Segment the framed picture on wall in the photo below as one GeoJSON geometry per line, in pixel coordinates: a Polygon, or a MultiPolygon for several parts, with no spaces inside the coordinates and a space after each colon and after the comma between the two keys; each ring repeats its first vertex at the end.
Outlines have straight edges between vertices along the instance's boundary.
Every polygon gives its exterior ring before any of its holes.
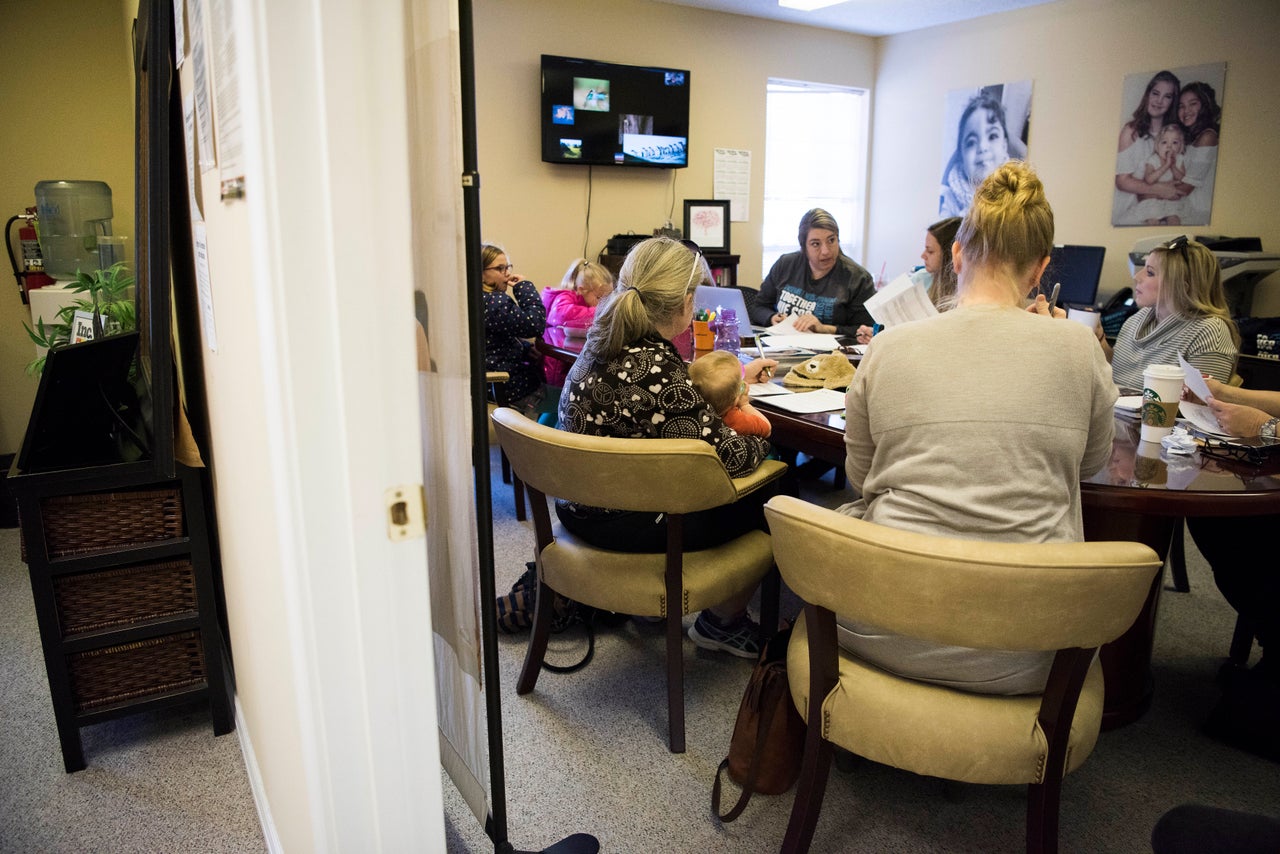
{"type": "Polygon", "coordinates": [[[684,204],[683,229],[686,238],[695,242],[706,253],[730,253],[730,200],[691,200],[685,199],[684,204]]]}

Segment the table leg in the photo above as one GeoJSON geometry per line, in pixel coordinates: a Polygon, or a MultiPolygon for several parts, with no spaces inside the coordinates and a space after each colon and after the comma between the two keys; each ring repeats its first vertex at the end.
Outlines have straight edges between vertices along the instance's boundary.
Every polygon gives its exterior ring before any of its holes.
{"type": "MultiPolygon", "coordinates": [[[[1141,718],[1150,706],[1153,690],[1151,663],[1157,609],[1163,578],[1163,567],[1155,577],[1142,610],[1129,630],[1100,650],[1105,682],[1105,697],[1102,730],[1111,730],[1141,718]]],[[[1124,540],[1141,542],[1151,547],[1163,563],[1168,554],[1173,533],[1177,520],[1173,517],[1148,516],[1109,510],[1092,510],[1084,507],[1084,538],[1089,541],[1124,540]]]]}

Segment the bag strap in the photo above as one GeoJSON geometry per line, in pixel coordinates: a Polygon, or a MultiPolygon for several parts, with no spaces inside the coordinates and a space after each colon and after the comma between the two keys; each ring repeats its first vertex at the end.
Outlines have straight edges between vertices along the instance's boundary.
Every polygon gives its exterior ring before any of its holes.
{"type": "MultiPolygon", "coordinates": [[[[725,814],[720,815],[721,785],[721,776],[729,764],[728,756],[720,763],[713,786],[712,797],[712,810],[722,822],[728,823],[734,821],[745,809],[754,793],[759,774],[764,747],[778,704],[776,699],[778,692],[776,688],[779,680],[775,679],[771,685],[774,690],[762,691],[760,697],[760,711],[757,720],[756,738],[746,782],[742,785],[742,792],[735,806],[725,814]]],[[[786,685],[785,677],[780,681],[786,685]]],[[[765,669],[771,669],[766,664],[765,669]]]]}
{"type": "Polygon", "coordinates": [[[594,624],[595,614],[593,613],[588,619],[582,622],[587,636],[587,648],[586,652],[581,660],[571,665],[556,665],[544,660],[542,664],[542,668],[550,672],[564,674],[577,672],[586,666],[592,659],[594,654],[595,640],[594,624]]]}

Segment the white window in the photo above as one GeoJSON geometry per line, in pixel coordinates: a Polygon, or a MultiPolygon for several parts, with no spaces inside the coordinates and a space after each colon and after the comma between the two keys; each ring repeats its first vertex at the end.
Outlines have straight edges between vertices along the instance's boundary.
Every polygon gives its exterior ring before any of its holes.
{"type": "Polygon", "coordinates": [[[780,255],[800,249],[796,231],[802,214],[814,207],[825,208],[839,223],[842,251],[856,260],[861,260],[864,225],[868,97],[865,90],[815,83],[769,79],[767,93],[762,279],[780,255]]]}

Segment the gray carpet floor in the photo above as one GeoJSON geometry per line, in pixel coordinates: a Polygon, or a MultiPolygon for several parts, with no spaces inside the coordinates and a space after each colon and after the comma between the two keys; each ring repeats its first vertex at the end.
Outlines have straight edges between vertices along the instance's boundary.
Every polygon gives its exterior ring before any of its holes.
{"type": "MultiPolygon", "coordinates": [[[[572,676],[543,672],[533,693],[521,698],[513,691],[528,636],[499,638],[510,840],[517,849],[540,849],[575,831],[595,834],[604,852],[771,852],[779,849],[794,795],[755,798],[737,822],[722,826],[710,816],[710,790],[717,766],[726,753],[751,662],[685,645],[687,752],[679,756],[667,752],[662,630],[630,625],[599,633],[594,661],[572,676]]],[[[1063,852],[1149,852],[1149,832],[1163,811],[1189,801],[1273,815],[1280,814],[1280,765],[1210,740],[1199,729],[1218,695],[1213,678],[1226,653],[1236,617],[1216,589],[1207,566],[1188,537],[1190,593],[1163,591],[1154,657],[1155,696],[1151,710],[1140,721],[1101,735],[1093,755],[1064,781],[1060,841],[1063,852]]],[[[1024,848],[1025,787],[951,785],[863,760],[849,772],[832,770],[813,846],[815,852],[1017,852],[1024,848]]],[[[532,556],[532,522],[515,522],[511,488],[494,480],[497,587],[505,592],[532,556]]],[[[485,853],[494,849],[446,776],[444,789],[448,850],[485,853]]],[[[828,506],[844,503],[848,495],[833,488],[827,478],[801,482],[804,498],[828,506]]],[[[562,662],[581,652],[583,641],[552,639],[562,662]]],[[[798,611],[798,602],[784,595],[784,615],[798,611]]]]}
{"type": "MultiPolygon", "coordinates": [[[[765,852],[778,850],[793,796],[757,797],[738,821],[722,827],[710,816],[709,795],[714,773],[726,750],[751,662],[685,646],[688,751],[678,756],[667,752],[662,630],[630,624],[600,633],[595,660],[577,675],[542,674],[535,692],[523,698],[513,692],[526,638],[502,637],[499,642],[510,840],[517,849],[540,849],[575,831],[595,834],[606,852],[765,852]]],[[[83,730],[88,769],[68,776],[62,768],[25,565],[18,560],[18,531],[0,530],[0,852],[251,852],[265,848],[236,736],[213,737],[207,708],[201,705],[138,715],[83,730]]],[[[1156,693],[1151,711],[1138,722],[1101,736],[1092,757],[1063,784],[1061,846],[1064,852],[1147,852],[1150,829],[1165,809],[1189,801],[1271,814],[1280,813],[1280,766],[1205,738],[1199,727],[1218,695],[1212,680],[1229,644],[1234,618],[1189,538],[1190,594],[1163,593],[1154,662],[1156,693]]],[[[832,771],[813,849],[824,852],[1018,852],[1023,848],[1025,790],[1021,787],[942,786],[941,782],[863,761],[850,772],[832,771]]],[[[511,491],[494,476],[494,504],[498,589],[507,590],[532,554],[532,524],[515,522],[511,491]]],[[[490,852],[494,847],[445,776],[446,847],[455,852],[490,852]]],[[[846,499],[827,480],[804,483],[805,498],[831,507],[846,499]]],[[[553,642],[552,655],[566,659],[581,651],[580,640],[566,637],[553,642]]],[[[799,607],[788,597],[784,613],[799,607]]]]}
{"type": "Polygon", "coordinates": [[[260,852],[266,849],[236,734],[214,737],[207,703],[197,703],[89,726],[80,730],[88,768],[73,774],[65,774],[54,720],[27,568],[19,559],[19,530],[0,528],[0,775],[0,852],[114,852],[260,852]]]}

